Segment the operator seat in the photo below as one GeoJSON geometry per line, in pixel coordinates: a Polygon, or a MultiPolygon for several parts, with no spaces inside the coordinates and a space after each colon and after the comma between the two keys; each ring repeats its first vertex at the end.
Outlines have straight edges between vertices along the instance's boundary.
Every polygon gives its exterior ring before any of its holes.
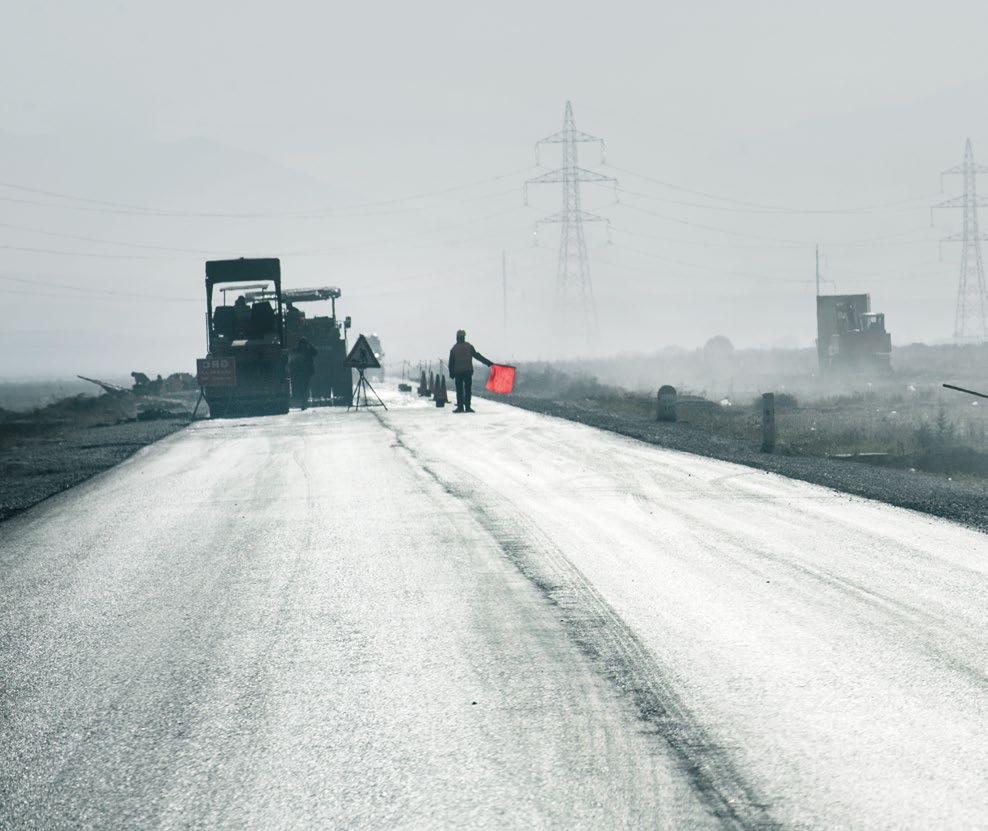
{"type": "Polygon", "coordinates": [[[270,302],[262,301],[253,304],[250,311],[250,319],[248,327],[248,337],[252,339],[261,339],[270,334],[274,334],[276,330],[276,315],[270,302]]]}
{"type": "Polygon", "coordinates": [[[228,341],[233,341],[236,327],[236,316],[235,309],[231,306],[216,306],[213,315],[213,323],[214,331],[228,341]]]}

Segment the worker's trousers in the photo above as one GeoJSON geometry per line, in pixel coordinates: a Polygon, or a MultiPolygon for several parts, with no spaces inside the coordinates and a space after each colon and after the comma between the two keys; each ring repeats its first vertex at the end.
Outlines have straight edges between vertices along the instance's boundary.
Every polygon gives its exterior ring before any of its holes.
{"type": "Polygon", "coordinates": [[[296,400],[297,405],[303,409],[307,407],[310,395],[311,373],[298,373],[292,376],[292,391],[296,400]]]}
{"type": "Polygon", "coordinates": [[[459,373],[454,376],[456,395],[456,405],[458,409],[470,409],[471,405],[473,372],[468,373],[459,373]]]}

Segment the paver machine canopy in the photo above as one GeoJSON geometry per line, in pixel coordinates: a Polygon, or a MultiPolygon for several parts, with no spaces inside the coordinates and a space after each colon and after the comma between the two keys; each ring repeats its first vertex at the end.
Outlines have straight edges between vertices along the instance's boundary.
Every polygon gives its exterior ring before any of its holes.
{"type": "Polygon", "coordinates": [[[208,355],[198,362],[198,379],[213,417],[277,414],[288,412],[289,392],[281,284],[280,261],[276,258],[250,259],[207,261],[205,286],[206,290],[208,355]],[[252,302],[248,301],[249,293],[269,289],[271,298],[252,302]],[[217,291],[221,296],[220,303],[215,303],[217,291]]]}
{"type": "MultiPolygon", "coordinates": [[[[289,351],[289,369],[291,370],[291,355],[299,340],[304,337],[317,351],[314,362],[314,371],[310,379],[311,403],[326,405],[351,406],[353,383],[352,371],[344,363],[347,352],[346,334],[350,326],[350,317],[341,320],[337,317],[336,302],[343,295],[339,287],[325,287],[284,289],[282,299],[285,306],[283,319],[286,345],[289,351]]],[[[271,290],[250,291],[246,298],[252,302],[274,299],[271,290]]]]}

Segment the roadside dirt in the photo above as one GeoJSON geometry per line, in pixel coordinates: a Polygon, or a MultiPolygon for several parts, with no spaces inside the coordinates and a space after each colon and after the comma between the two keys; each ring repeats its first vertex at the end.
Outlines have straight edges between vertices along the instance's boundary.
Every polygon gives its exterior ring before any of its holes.
{"type": "Polygon", "coordinates": [[[0,520],[6,519],[121,462],[141,448],[160,439],[184,426],[188,421],[171,419],[63,429],[22,436],[20,440],[7,443],[0,451],[0,520]]]}
{"type": "Polygon", "coordinates": [[[29,413],[0,412],[0,522],[119,463],[140,449],[185,426],[188,422],[188,417],[145,407],[138,416],[137,406],[128,398],[118,400],[104,396],[98,398],[79,396],[63,400],[29,413]]]}

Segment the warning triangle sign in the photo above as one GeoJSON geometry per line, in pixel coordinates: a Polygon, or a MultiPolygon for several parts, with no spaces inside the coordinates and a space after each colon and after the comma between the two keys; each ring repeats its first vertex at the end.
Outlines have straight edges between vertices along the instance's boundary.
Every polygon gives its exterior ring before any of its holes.
{"type": "Polygon", "coordinates": [[[382,367],[363,333],[358,338],[346,359],[344,363],[345,366],[357,369],[374,369],[382,367]]]}

